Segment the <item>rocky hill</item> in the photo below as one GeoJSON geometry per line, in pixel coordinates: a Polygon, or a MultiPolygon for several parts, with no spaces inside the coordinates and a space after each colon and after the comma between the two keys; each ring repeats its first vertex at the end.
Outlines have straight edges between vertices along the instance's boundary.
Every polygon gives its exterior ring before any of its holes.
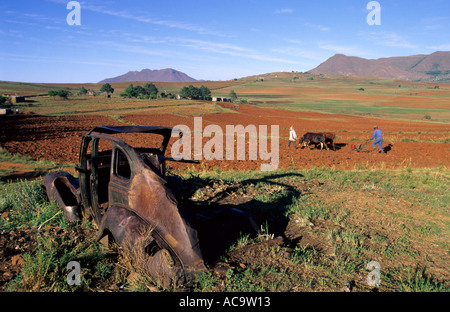
{"type": "Polygon", "coordinates": [[[437,52],[427,55],[416,55],[400,57],[392,57],[376,59],[368,59],[340,54],[336,54],[323,63],[309,72],[316,74],[338,75],[357,76],[370,76],[391,79],[410,80],[433,81],[450,81],[450,52],[437,52]]]}
{"type": "Polygon", "coordinates": [[[173,69],[168,68],[166,69],[156,70],[144,69],[140,71],[130,71],[122,75],[116,77],[104,79],[98,83],[112,83],[126,81],[149,81],[172,82],[193,82],[197,80],[183,73],[173,69]]]}

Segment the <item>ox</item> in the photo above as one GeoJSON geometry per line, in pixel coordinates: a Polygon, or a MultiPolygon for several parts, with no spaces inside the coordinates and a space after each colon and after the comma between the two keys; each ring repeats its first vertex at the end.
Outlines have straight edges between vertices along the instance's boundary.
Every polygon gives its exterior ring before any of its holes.
{"type": "Polygon", "coordinates": [[[333,151],[335,151],[335,146],[334,142],[335,138],[335,133],[330,132],[327,132],[323,133],[323,134],[326,143],[330,143],[332,147],[333,151]]]}
{"type": "Polygon", "coordinates": [[[299,143],[301,144],[302,142],[304,147],[308,146],[312,143],[316,145],[316,147],[319,143],[321,146],[321,150],[322,150],[324,146],[328,151],[328,148],[325,142],[325,136],[321,133],[306,133],[300,138],[299,143]]]}

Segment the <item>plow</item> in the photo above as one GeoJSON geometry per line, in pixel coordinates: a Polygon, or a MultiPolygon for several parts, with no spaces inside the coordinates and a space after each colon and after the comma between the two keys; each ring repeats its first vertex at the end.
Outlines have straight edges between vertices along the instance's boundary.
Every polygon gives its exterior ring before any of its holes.
{"type": "Polygon", "coordinates": [[[369,152],[367,144],[368,145],[370,141],[371,140],[368,140],[361,144],[353,145],[351,147],[352,151],[361,152],[369,152]]]}

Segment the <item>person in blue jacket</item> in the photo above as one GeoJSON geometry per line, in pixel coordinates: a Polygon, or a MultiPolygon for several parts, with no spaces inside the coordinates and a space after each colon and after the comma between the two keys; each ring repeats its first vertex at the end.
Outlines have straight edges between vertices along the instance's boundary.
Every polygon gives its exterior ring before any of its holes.
{"type": "Polygon", "coordinates": [[[382,153],[383,151],[382,145],[383,141],[382,132],[378,127],[379,126],[374,126],[374,132],[371,138],[372,141],[374,138],[374,142],[372,144],[374,151],[376,151],[376,145],[380,146],[379,147],[379,153],[382,153]]]}

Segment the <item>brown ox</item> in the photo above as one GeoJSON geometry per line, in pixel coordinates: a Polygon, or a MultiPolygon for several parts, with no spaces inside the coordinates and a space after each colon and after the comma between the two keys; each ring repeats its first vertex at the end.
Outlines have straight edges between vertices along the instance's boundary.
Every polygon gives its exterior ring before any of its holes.
{"type": "Polygon", "coordinates": [[[335,138],[335,136],[336,138],[335,133],[330,132],[327,132],[323,133],[323,135],[325,139],[325,143],[330,143],[332,147],[333,151],[335,151],[335,143],[334,145],[335,138]]]}
{"type": "Polygon", "coordinates": [[[328,151],[328,148],[325,142],[325,138],[323,134],[321,133],[306,133],[300,138],[299,143],[304,145],[302,146],[305,147],[306,147],[310,145],[311,143],[317,145],[315,146],[320,145],[321,147],[320,149],[322,150],[324,146],[328,151]]]}

